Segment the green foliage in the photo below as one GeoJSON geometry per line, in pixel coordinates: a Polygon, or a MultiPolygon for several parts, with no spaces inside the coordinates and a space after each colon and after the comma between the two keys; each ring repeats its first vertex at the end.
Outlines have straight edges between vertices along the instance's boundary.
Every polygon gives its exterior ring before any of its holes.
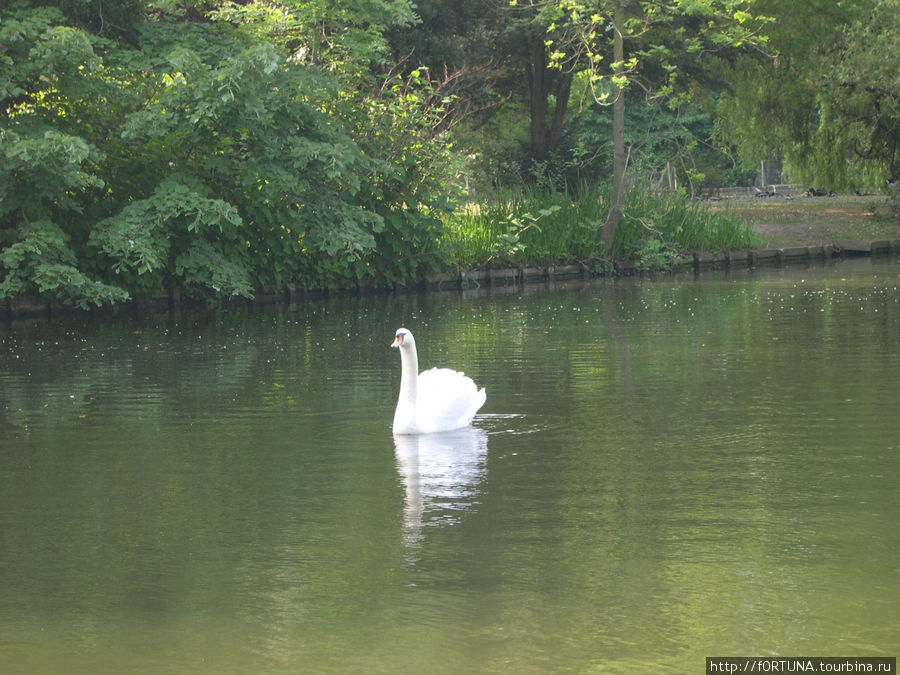
{"type": "MultiPolygon", "coordinates": [[[[627,158],[625,143],[625,105],[637,83],[645,90],[675,100],[688,89],[680,80],[680,60],[684,57],[761,45],[766,40],[756,31],[763,21],[749,14],[750,0],[696,0],[668,5],[650,1],[598,0],[564,0],[554,3],[546,3],[535,0],[511,0],[512,5],[526,5],[537,11],[536,23],[544,27],[547,35],[544,45],[549,53],[550,63],[568,72],[580,69],[586,73],[589,88],[595,103],[613,106],[613,179],[609,213],[604,223],[603,241],[612,241],[619,223],[624,199],[627,158]]],[[[683,80],[690,83],[690,75],[683,80]]]]}
{"type": "Polygon", "coordinates": [[[321,67],[335,74],[349,85],[354,86],[369,78],[372,64],[385,65],[388,61],[388,46],[384,33],[391,28],[407,28],[417,21],[413,6],[408,0],[275,0],[267,2],[222,2],[209,13],[211,18],[241,25],[258,41],[275,43],[290,52],[292,61],[321,67]]]}
{"type": "Polygon", "coordinates": [[[236,238],[236,230],[243,222],[234,207],[220,199],[207,199],[177,180],[170,179],[163,182],[148,198],[130,203],[118,215],[102,221],[91,234],[90,242],[113,260],[112,268],[116,274],[136,274],[147,288],[166,288],[176,276],[187,287],[205,285],[218,294],[252,296],[247,261],[236,259],[227,244],[236,238]]]}
{"type": "Polygon", "coordinates": [[[663,192],[655,191],[645,186],[637,186],[629,192],[623,212],[622,222],[612,243],[611,256],[618,259],[647,258],[697,250],[738,249],[760,245],[761,241],[744,222],[726,211],[709,209],[704,203],[692,199],[685,191],[663,192]],[[656,244],[647,244],[651,241],[659,242],[658,249],[656,244]]]}
{"type": "Polygon", "coordinates": [[[652,272],[669,270],[679,261],[679,254],[659,239],[646,239],[638,242],[635,246],[635,268],[643,272],[652,272]]]}
{"type": "Polygon", "coordinates": [[[531,6],[537,10],[536,23],[546,27],[552,59],[559,65],[572,63],[577,53],[579,66],[586,74],[594,99],[601,104],[610,104],[616,87],[628,89],[637,85],[663,96],[680,98],[689,91],[689,82],[699,71],[696,63],[703,54],[722,52],[748,46],[761,46],[767,38],[759,33],[760,28],[771,20],[749,0],[692,0],[688,2],[661,3],[651,0],[628,1],[618,0],[563,0],[553,3],[545,3],[534,0],[510,0],[513,6],[531,6]],[[622,60],[615,61],[610,52],[614,20],[617,10],[621,11],[622,22],[621,29],[627,48],[622,60]]]}
{"type": "MultiPolygon", "coordinates": [[[[668,166],[675,174],[679,185],[686,186],[695,197],[712,188],[746,183],[746,175],[733,167],[734,162],[713,144],[713,122],[710,116],[694,104],[664,105],[659,101],[653,102],[641,98],[628,105],[625,139],[630,155],[629,165],[633,174],[663,178],[668,166]]],[[[570,184],[607,175],[611,156],[612,123],[606,107],[594,104],[584,106],[571,115],[564,152],[568,155],[566,178],[570,184]]]]}
{"type": "Polygon", "coordinates": [[[895,1],[878,0],[871,9],[856,22],[844,28],[842,38],[846,47],[842,54],[831,56],[829,67],[825,74],[821,100],[822,116],[819,132],[828,131],[833,138],[820,140],[818,152],[821,157],[825,144],[846,148],[842,161],[828,171],[831,183],[859,187],[880,183],[886,178],[896,178],[900,173],[900,22],[897,18],[898,7],[895,1]],[[858,178],[849,174],[864,174],[858,178]]]}
{"type": "Polygon", "coordinates": [[[68,22],[93,33],[117,38],[123,36],[127,38],[137,22],[142,21],[145,2],[141,0],[116,0],[116,2],[99,2],[95,0],[54,0],[54,4],[64,13],[68,22]]]}
{"type": "Polygon", "coordinates": [[[464,267],[519,264],[549,264],[560,261],[578,260],[599,268],[608,268],[608,260],[634,260],[641,269],[665,269],[671,266],[683,251],[748,248],[761,243],[745,223],[727,212],[710,210],[704,203],[693,200],[684,191],[658,192],[640,184],[628,193],[620,226],[609,251],[604,249],[600,240],[600,229],[609,201],[609,189],[583,187],[572,192],[547,192],[530,188],[506,192],[493,201],[487,201],[455,215],[448,224],[442,242],[453,262],[464,267]]]}
{"type": "Polygon", "coordinates": [[[717,132],[720,143],[733,145],[746,165],[752,166],[762,159],[781,157],[792,180],[817,187],[838,190],[870,189],[883,186],[884,180],[900,174],[900,105],[898,101],[900,30],[896,17],[897,5],[893,0],[856,0],[841,3],[805,0],[794,3],[767,2],[763,10],[779,19],[766,28],[775,58],[762,60],[749,54],[735,64],[730,75],[735,89],[723,96],[717,108],[717,132]]]}
{"type": "MultiPolygon", "coordinates": [[[[251,295],[253,290],[276,291],[292,282],[310,285],[406,278],[418,273],[418,262],[440,220],[427,214],[447,192],[437,188],[427,156],[440,157],[436,133],[424,138],[422,120],[434,125],[432,114],[421,115],[420,107],[435,107],[430,94],[418,95],[421,79],[386,88],[370,97],[341,85],[331,76],[261,40],[274,26],[257,20],[262,6],[222,6],[205,21],[201,3],[158,3],[158,14],[134,25],[140,51],[108,43],[77,28],[56,25],[66,19],[58,10],[22,10],[0,25],[0,77],[10,118],[0,128],[3,155],[8,160],[0,171],[0,229],[11,244],[20,221],[48,217],[61,224],[76,269],[89,269],[125,291],[154,295],[176,285],[201,295],[251,295]],[[388,217],[393,233],[385,241],[404,242],[403,265],[375,249],[388,217]],[[394,271],[373,271],[372,262],[393,264],[394,271]],[[383,135],[371,132],[370,115],[383,135]]],[[[354,20],[361,26],[377,15],[388,21],[403,21],[404,1],[327,8],[320,3],[271,4],[295,26],[310,19],[335,28],[347,12],[361,12],[354,20]]],[[[356,58],[358,64],[338,71],[350,83],[354,69],[373,58],[381,25],[372,22],[368,48],[350,38],[328,58],[356,58]]]]}
{"type": "Polygon", "coordinates": [[[11,113],[16,114],[28,95],[36,92],[77,86],[85,71],[90,71],[97,63],[88,35],[77,28],[61,25],[65,19],[62,13],[51,7],[37,7],[25,10],[26,3],[17,3],[1,17],[0,26],[0,100],[5,108],[12,103],[11,113]]]}
{"type": "Polygon", "coordinates": [[[452,177],[457,164],[444,122],[449,100],[440,94],[427,71],[417,69],[405,74],[390,72],[379,77],[377,88],[366,96],[347,116],[352,134],[368,157],[377,158],[372,164],[372,171],[361,192],[361,198],[371,211],[383,219],[384,227],[375,233],[375,245],[364,267],[356,267],[358,280],[377,285],[413,282],[439,270],[444,262],[438,243],[446,214],[450,212],[454,198],[452,177]]]}
{"type": "Polygon", "coordinates": [[[589,260],[599,256],[599,229],[603,216],[603,201],[600,192],[585,187],[571,194],[561,191],[545,191],[532,187],[498,192],[494,198],[456,213],[447,225],[442,244],[453,263],[464,267],[488,265],[529,264],[546,264],[566,260],[589,260]]]}
{"type": "Polygon", "coordinates": [[[52,222],[41,220],[22,227],[16,242],[4,248],[0,254],[0,266],[4,273],[0,286],[0,299],[10,300],[33,292],[43,298],[54,298],[64,304],[73,304],[83,308],[94,305],[127,300],[128,294],[121,289],[90,279],[76,267],[76,258],[68,243],[68,238],[61,228],[52,222]]]}
{"type": "Polygon", "coordinates": [[[497,242],[491,248],[491,260],[506,261],[514,261],[525,254],[526,247],[522,239],[531,228],[540,233],[541,229],[537,224],[540,217],[549,215],[559,208],[556,204],[553,209],[542,209],[536,217],[527,212],[518,217],[509,215],[509,225],[506,231],[499,236],[497,242]]]}
{"type": "Polygon", "coordinates": [[[21,134],[14,130],[0,128],[0,155],[3,159],[3,165],[0,169],[0,216],[23,214],[28,218],[39,218],[55,212],[80,210],[78,195],[91,188],[103,188],[104,182],[89,170],[101,155],[83,139],[52,129],[27,129],[21,134]]]}
{"type": "MultiPolygon", "coordinates": [[[[639,253],[648,260],[665,251],[713,245],[737,235],[713,222],[705,223],[706,242],[685,223],[704,220],[681,203],[658,203],[641,212],[637,194],[625,206],[626,233],[609,248],[598,237],[610,199],[597,185],[608,175],[606,108],[585,105],[561,127],[572,80],[581,94],[618,84],[624,76],[654,91],[671,90],[676,71],[692,78],[708,50],[729,49],[756,25],[738,1],[710,0],[666,6],[650,2],[628,3],[629,63],[609,63],[608,15],[617,3],[565,2],[510,12],[506,3],[422,3],[420,22],[409,0],[253,0],[238,2],[146,0],[100,3],[93,0],[12,0],[0,10],[0,292],[5,299],[27,294],[83,307],[179,290],[190,296],[214,298],[277,292],[289,285],[320,287],[411,284],[448,265],[543,263],[576,259],[596,263],[639,253]],[[529,119],[522,111],[522,68],[541,65],[544,119],[529,119]],[[462,188],[474,178],[477,196],[504,182],[529,188],[492,195],[478,208],[453,212],[462,188]],[[528,144],[544,135],[548,151],[538,156],[528,144]],[[567,72],[548,75],[550,62],[566,63],[567,72]],[[460,117],[470,113],[463,144],[460,117]],[[481,171],[467,171],[477,155],[481,171]]],[[[876,154],[889,144],[892,126],[871,134],[863,115],[873,105],[893,116],[896,69],[880,68],[865,50],[894,33],[857,23],[846,30],[847,58],[819,94],[827,133],[803,139],[876,154]],[[837,134],[841,95],[850,92],[846,110],[864,121],[837,134]],[[868,67],[874,89],[847,86],[868,67]]],[[[631,108],[631,167],[650,174],[671,161],[694,187],[714,179],[716,161],[704,149],[709,120],[688,104],[672,111],[641,104],[631,108]]],[[[879,0],[855,0],[874,11],[885,13],[879,0]]]]}
{"type": "Polygon", "coordinates": [[[52,219],[69,220],[81,212],[81,197],[85,192],[103,187],[103,181],[89,170],[100,157],[99,153],[84,140],[53,129],[39,130],[22,125],[21,132],[0,128],[0,238],[3,248],[0,252],[0,299],[8,300],[27,294],[83,307],[128,299],[128,292],[88,277],[71,244],[71,236],[52,219]]]}
{"type": "Polygon", "coordinates": [[[327,78],[301,67],[288,65],[272,48],[261,44],[241,52],[218,64],[204,64],[197,53],[177,52],[172,70],[178,74],[154,102],[126,125],[127,139],[163,144],[161,156],[203,185],[206,191],[236,208],[246,224],[241,235],[258,266],[253,281],[260,288],[274,291],[295,280],[307,262],[300,259],[321,254],[350,266],[375,249],[374,234],[383,228],[383,217],[366,208],[362,191],[372,165],[357,144],[334,118],[322,110],[331,96],[327,78]],[[146,125],[156,117],[145,113],[161,110],[168,126],[160,130],[146,125]]]}
{"type": "Polygon", "coordinates": [[[385,217],[385,227],[376,237],[377,244],[373,253],[366,257],[366,264],[354,266],[358,277],[354,280],[359,283],[380,286],[400,285],[418,282],[441,269],[445,260],[437,246],[444,222],[433,212],[416,210],[406,211],[396,210],[385,217]]]}

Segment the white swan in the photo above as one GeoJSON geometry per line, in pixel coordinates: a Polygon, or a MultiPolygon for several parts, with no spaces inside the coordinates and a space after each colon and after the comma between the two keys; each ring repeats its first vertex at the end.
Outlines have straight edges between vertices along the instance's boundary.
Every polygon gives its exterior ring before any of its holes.
{"type": "Polygon", "coordinates": [[[393,434],[419,434],[453,430],[469,425],[475,414],[486,401],[486,393],[483,388],[479,390],[473,380],[462,373],[444,368],[434,368],[419,374],[417,353],[414,337],[408,329],[399,328],[391,347],[399,348],[402,366],[400,392],[393,422],[393,434]]]}

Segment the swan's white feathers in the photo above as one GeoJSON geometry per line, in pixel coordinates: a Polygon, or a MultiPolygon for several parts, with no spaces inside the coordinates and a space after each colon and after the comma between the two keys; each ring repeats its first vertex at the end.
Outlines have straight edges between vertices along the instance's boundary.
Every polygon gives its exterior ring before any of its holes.
{"type": "Polygon", "coordinates": [[[486,393],[483,388],[479,390],[473,380],[460,372],[445,368],[433,368],[418,374],[418,361],[414,338],[407,329],[399,329],[398,334],[402,333],[402,340],[394,345],[400,347],[402,367],[400,395],[394,417],[393,432],[397,434],[415,434],[447,431],[464,427],[470,424],[476,413],[486,401],[486,393]]]}
{"type": "Polygon", "coordinates": [[[430,420],[430,425],[441,430],[449,430],[459,428],[470,424],[476,413],[486,401],[486,393],[484,389],[479,389],[473,380],[460,372],[445,368],[432,368],[419,374],[417,407],[421,419],[423,407],[429,411],[427,416],[430,420]]]}

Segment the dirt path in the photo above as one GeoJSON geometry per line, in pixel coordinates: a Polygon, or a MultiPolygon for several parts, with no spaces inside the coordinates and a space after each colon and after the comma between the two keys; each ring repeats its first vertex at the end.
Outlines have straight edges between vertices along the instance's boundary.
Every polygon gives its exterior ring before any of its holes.
{"type": "Polygon", "coordinates": [[[798,196],[787,200],[781,197],[760,198],[748,197],[727,199],[717,203],[714,208],[725,208],[748,221],[754,231],[762,237],[764,248],[782,248],[800,246],[825,245],[843,241],[867,242],[900,239],[900,222],[891,217],[888,200],[885,196],[842,196],[833,197],[806,197],[798,196]]]}

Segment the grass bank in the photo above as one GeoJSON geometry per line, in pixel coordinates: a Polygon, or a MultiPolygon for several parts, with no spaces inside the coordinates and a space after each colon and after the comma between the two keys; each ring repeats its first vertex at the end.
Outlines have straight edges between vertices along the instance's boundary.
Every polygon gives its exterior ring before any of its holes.
{"type": "Polygon", "coordinates": [[[747,248],[762,245],[762,240],[740,216],[727,209],[711,208],[709,204],[693,201],[683,192],[663,193],[637,188],[631,190],[626,201],[620,226],[610,249],[606,251],[600,241],[601,229],[609,208],[608,189],[584,188],[574,192],[554,192],[523,190],[499,192],[486,201],[459,210],[446,223],[439,246],[452,265],[469,268],[539,265],[577,261],[600,273],[611,271],[613,262],[636,262],[639,268],[656,269],[668,267],[682,254],[690,251],[747,248]]]}

